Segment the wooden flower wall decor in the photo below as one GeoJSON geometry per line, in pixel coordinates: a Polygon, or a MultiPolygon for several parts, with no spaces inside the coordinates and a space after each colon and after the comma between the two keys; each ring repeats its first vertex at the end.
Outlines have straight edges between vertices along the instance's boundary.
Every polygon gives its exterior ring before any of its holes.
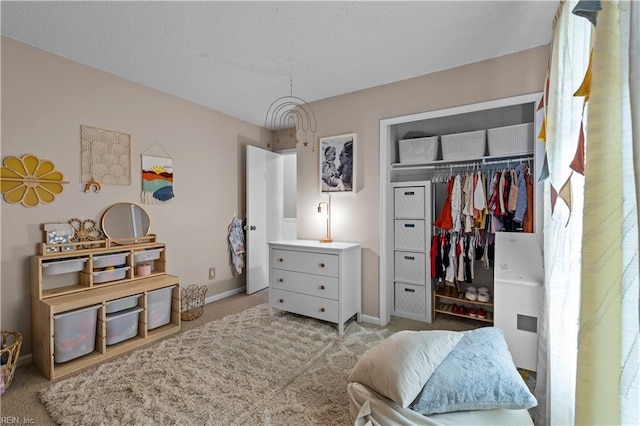
{"type": "Polygon", "coordinates": [[[41,203],[49,203],[53,201],[56,195],[62,192],[63,188],[62,184],[69,183],[64,181],[62,173],[56,170],[54,164],[48,160],[41,160],[29,153],[20,158],[11,156],[3,159],[3,165],[0,169],[0,185],[4,200],[10,203],[21,203],[27,207],[33,207],[41,203]]]}

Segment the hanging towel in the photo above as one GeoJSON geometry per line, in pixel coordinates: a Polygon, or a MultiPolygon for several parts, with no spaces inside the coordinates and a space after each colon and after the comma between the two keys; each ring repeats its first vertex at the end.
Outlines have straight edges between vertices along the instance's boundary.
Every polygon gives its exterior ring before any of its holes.
{"type": "Polygon", "coordinates": [[[244,265],[244,255],[245,251],[244,244],[243,221],[235,216],[228,228],[229,235],[228,236],[232,257],[233,269],[236,275],[241,275],[244,265]]]}

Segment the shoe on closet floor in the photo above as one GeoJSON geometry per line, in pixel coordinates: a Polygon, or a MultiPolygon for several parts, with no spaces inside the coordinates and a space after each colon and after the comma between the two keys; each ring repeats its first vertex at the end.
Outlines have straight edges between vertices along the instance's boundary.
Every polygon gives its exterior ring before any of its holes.
{"type": "Polygon", "coordinates": [[[490,298],[489,291],[486,287],[482,287],[477,290],[477,300],[481,302],[490,302],[490,298]]]}
{"type": "Polygon", "coordinates": [[[475,287],[471,286],[468,286],[465,292],[465,298],[471,301],[476,301],[477,299],[477,291],[475,287]]]}

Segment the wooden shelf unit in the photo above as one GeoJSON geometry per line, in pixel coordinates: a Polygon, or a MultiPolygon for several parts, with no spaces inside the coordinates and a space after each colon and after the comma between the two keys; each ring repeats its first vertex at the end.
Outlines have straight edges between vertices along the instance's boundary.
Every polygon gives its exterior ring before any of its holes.
{"type": "Polygon", "coordinates": [[[141,245],[115,246],[107,248],[76,250],[32,256],[31,261],[32,323],[32,352],[33,362],[48,379],[53,380],[59,379],[118,356],[179,331],[181,326],[179,277],[166,274],[165,245],[160,243],[146,243],[141,245]],[[99,306],[97,313],[95,349],[90,353],[62,363],[55,363],[54,315],[92,306],[99,306]],[[138,331],[136,337],[111,345],[106,345],[106,302],[138,294],[142,294],[137,305],[143,309],[138,316],[138,331]],[[149,330],[147,324],[147,296],[150,291],[172,287],[170,321],[165,325],[149,330]],[[94,283],[94,257],[119,254],[125,256],[127,269],[125,278],[102,283],[94,283]],[[82,269],[53,275],[58,278],[56,287],[48,288],[47,275],[43,273],[43,264],[68,261],[75,258],[82,258],[84,263],[82,269]],[[154,267],[151,274],[146,276],[137,276],[135,272],[135,253],[148,249],[159,250],[159,257],[153,260],[154,267]]]}
{"type": "Polygon", "coordinates": [[[434,291],[433,294],[433,304],[434,320],[435,318],[435,313],[440,313],[448,315],[476,320],[493,324],[493,312],[494,304],[490,302],[472,301],[462,297],[447,296],[434,291]],[[468,315],[459,314],[448,310],[439,308],[438,300],[447,300],[459,305],[471,305],[477,307],[483,308],[487,313],[485,318],[475,317],[468,315]]]}

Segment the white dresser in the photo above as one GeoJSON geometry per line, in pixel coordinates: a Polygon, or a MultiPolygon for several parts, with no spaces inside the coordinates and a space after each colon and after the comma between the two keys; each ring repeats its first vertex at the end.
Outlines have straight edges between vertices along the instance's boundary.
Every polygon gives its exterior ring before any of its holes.
{"type": "Polygon", "coordinates": [[[271,315],[274,308],[338,324],[338,334],[343,335],[345,322],[355,315],[359,323],[361,312],[361,244],[336,242],[326,243],[310,240],[288,240],[269,243],[270,259],[269,297],[271,315]]]}

